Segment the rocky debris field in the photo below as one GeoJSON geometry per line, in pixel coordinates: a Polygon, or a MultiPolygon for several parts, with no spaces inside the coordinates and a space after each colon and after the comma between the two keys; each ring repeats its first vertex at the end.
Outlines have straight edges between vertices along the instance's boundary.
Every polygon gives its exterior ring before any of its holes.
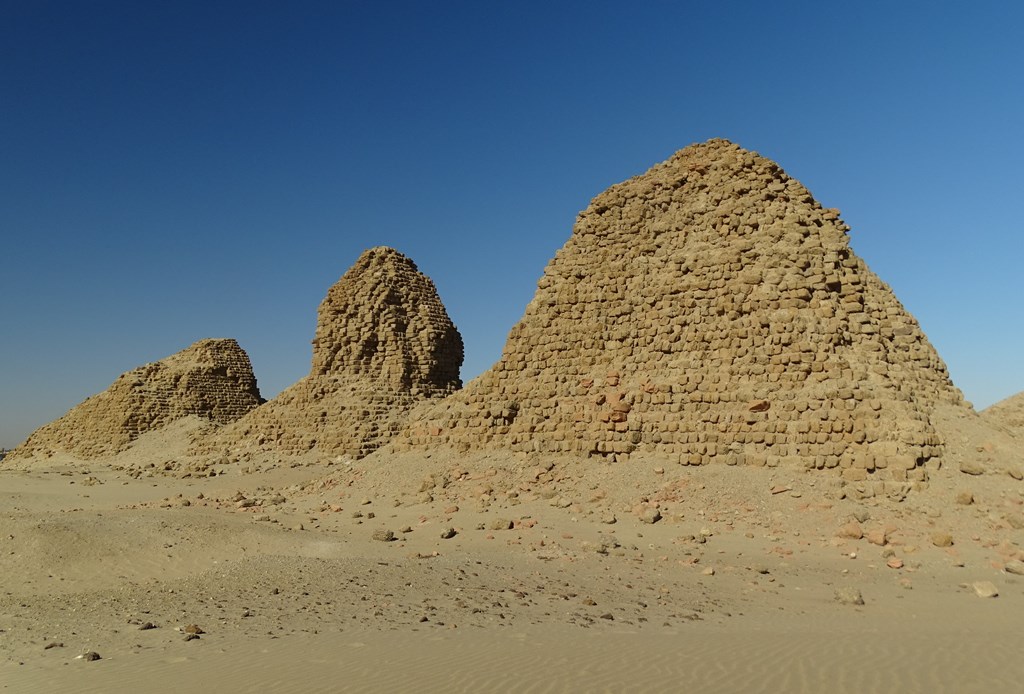
{"type": "Polygon", "coordinates": [[[779,616],[810,620],[918,620],[922,614],[945,615],[1009,630],[1024,604],[1024,486],[1008,474],[974,476],[958,470],[900,497],[856,493],[857,484],[798,470],[718,466],[695,468],[636,460],[624,465],[561,457],[485,454],[463,457],[376,454],[363,460],[273,459],[225,467],[210,476],[157,466],[135,470],[94,467],[4,472],[0,566],[7,578],[0,594],[0,644],[11,663],[71,661],[91,651],[106,659],[260,640],[360,630],[522,629],[554,624],[585,630],[698,631],[703,625],[764,624],[779,616]]]}

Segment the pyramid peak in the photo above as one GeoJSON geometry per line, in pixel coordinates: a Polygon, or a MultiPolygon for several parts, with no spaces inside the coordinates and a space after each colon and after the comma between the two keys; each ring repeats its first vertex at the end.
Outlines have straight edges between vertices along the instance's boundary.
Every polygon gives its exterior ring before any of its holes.
{"type": "Polygon", "coordinates": [[[398,260],[403,260],[412,262],[408,257],[392,247],[382,245],[369,248],[363,251],[360,255],[360,259],[365,258],[376,258],[398,260]]]}

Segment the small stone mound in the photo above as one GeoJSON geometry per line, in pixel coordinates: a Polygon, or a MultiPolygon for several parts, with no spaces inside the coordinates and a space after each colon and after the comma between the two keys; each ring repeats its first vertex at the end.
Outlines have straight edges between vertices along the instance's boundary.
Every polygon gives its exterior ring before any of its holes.
{"type": "Polygon", "coordinates": [[[621,462],[636,454],[653,454],[688,466],[712,463],[835,468],[849,481],[884,479],[899,485],[927,478],[926,465],[943,453],[943,438],[929,419],[937,403],[966,408],[943,363],[918,326],[889,289],[850,249],[846,227],[836,210],[823,208],[804,187],[773,162],[724,140],[712,140],[682,150],[662,164],[599,195],[577,219],[571,238],[550,262],[521,321],[512,329],[499,363],[449,399],[416,410],[410,428],[394,441],[396,450],[448,445],[462,451],[497,446],[523,452],[575,454],[621,462]]]}
{"type": "Polygon", "coordinates": [[[1016,436],[1024,436],[1024,391],[1001,401],[987,408],[980,413],[983,420],[990,424],[1005,430],[1016,436]]]}
{"type": "Polygon", "coordinates": [[[463,340],[448,315],[431,280],[419,271],[412,260],[390,247],[369,248],[329,291],[319,308],[310,374],[252,413],[197,444],[195,453],[262,451],[301,453],[315,449],[326,454],[362,457],[377,449],[405,426],[408,412],[423,400],[447,396],[462,386],[459,374],[463,358],[463,340]]]}
{"type": "Polygon", "coordinates": [[[38,429],[7,458],[7,462],[34,456],[47,456],[63,452],[85,459],[92,459],[113,456],[127,449],[143,434],[153,432],[190,415],[220,425],[228,424],[256,408],[262,401],[248,356],[233,339],[205,339],[165,359],[139,367],[122,375],[105,391],[89,398],[62,417],[38,429]]]}

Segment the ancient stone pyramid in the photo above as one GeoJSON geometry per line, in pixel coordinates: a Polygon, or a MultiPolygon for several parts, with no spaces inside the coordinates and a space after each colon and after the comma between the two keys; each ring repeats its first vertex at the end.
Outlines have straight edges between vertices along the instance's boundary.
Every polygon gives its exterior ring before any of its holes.
{"type": "Polygon", "coordinates": [[[720,138],[688,147],[644,174],[602,192],[578,217],[571,238],[550,262],[521,321],[512,329],[499,362],[450,399],[415,411],[411,427],[394,443],[397,449],[447,444],[463,450],[500,445],[517,451],[567,453],[622,461],[636,453],[650,453],[685,464],[724,463],[839,468],[846,479],[924,480],[928,462],[941,454],[943,442],[928,417],[936,402],[963,403],[941,359],[890,290],[848,247],[847,228],[835,210],[822,208],[805,188],[770,161],[720,138]]]}
{"type": "Polygon", "coordinates": [[[998,426],[1015,435],[1024,436],[1024,391],[1001,401],[983,410],[980,414],[985,421],[998,426]]]}
{"type": "Polygon", "coordinates": [[[127,449],[141,435],[161,428],[184,417],[193,415],[217,424],[227,424],[257,407],[262,401],[248,356],[233,339],[204,339],[165,359],[139,367],[122,375],[105,391],[89,398],[62,417],[38,429],[7,460],[64,452],[88,459],[111,456],[127,449]]]}
{"type": "Polygon", "coordinates": [[[366,251],[330,290],[320,306],[310,374],[264,405],[198,445],[195,452],[237,452],[256,450],[303,452],[315,449],[324,453],[357,457],[370,453],[404,427],[409,409],[426,399],[447,396],[462,386],[459,374],[463,358],[463,340],[443,306],[432,281],[418,270],[413,261],[392,248],[378,247],[366,251]]]}

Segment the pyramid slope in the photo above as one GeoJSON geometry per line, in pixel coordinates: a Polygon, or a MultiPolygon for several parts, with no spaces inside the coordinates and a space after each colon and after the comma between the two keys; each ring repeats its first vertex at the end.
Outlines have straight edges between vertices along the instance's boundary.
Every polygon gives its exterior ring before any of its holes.
{"type": "Polygon", "coordinates": [[[8,457],[8,461],[35,456],[69,453],[85,459],[113,456],[129,448],[139,436],[162,428],[185,417],[193,416],[221,425],[234,421],[258,406],[262,401],[248,356],[234,339],[204,339],[165,359],[139,367],[122,375],[105,391],[89,398],[62,417],[38,429],[8,457]]]}
{"type": "Polygon", "coordinates": [[[1002,428],[1017,436],[1024,436],[1024,391],[1005,399],[987,408],[980,413],[982,419],[989,423],[1002,428]]]}
{"type": "Polygon", "coordinates": [[[446,444],[465,450],[496,445],[526,452],[570,453],[623,461],[636,452],[657,454],[684,464],[731,463],[839,468],[848,479],[863,480],[883,469],[887,480],[925,479],[927,463],[941,454],[942,441],[927,415],[935,403],[963,403],[942,362],[913,318],[849,247],[846,227],[835,210],[823,209],[807,190],[772,162],[722,139],[687,147],[644,174],[602,192],[578,217],[571,238],[549,263],[522,320],[512,329],[499,362],[449,400],[415,411],[412,425],[395,444],[400,449],[446,444]]]}
{"type": "Polygon", "coordinates": [[[404,427],[409,409],[426,399],[447,396],[462,386],[459,375],[463,357],[463,340],[448,315],[431,280],[418,269],[413,261],[390,247],[369,248],[329,291],[319,307],[310,374],[258,409],[196,445],[196,452],[277,451],[299,453],[314,449],[327,454],[360,457],[372,452],[404,427]]]}

